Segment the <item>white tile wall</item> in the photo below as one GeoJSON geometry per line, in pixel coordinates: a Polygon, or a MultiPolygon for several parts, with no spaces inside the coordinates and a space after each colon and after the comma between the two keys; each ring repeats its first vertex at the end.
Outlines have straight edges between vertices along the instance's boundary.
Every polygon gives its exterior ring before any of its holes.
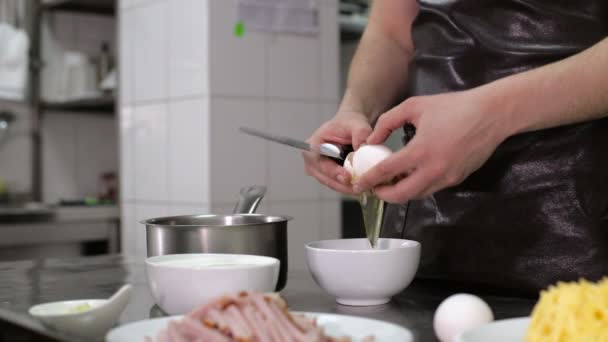
{"type": "Polygon", "coordinates": [[[209,22],[207,17],[209,4],[207,0],[182,0],[169,2],[169,90],[170,96],[175,97],[208,94],[209,81],[208,66],[208,56],[209,22]]]}
{"type": "MultiPolygon", "coordinates": [[[[239,199],[239,195],[235,193],[231,203],[219,204],[216,203],[211,205],[211,212],[214,214],[232,214],[234,210],[235,206],[239,199]]],[[[268,197],[263,198],[256,211],[256,213],[267,215],[269,212],[271,204],[268,197]]]]}
{"type": "Polygon", "coordinates": [[[168,154],[169,148],[167,137],[168,128],[167,111],[167,105],[163,103],[138,106],[134,111],[135,117],[135,195],[138,200],[147,200],[166,201],[168,197],[167,178],[167,172],[169,158],[168,154]]]}
{"type": "Polygon", "coordinates": [[[129,256],[135,256],[137,252],[136,232],[138,225],[136,218],[136,209],[135,204],[123,201],[121,204],[121,252],[129,256]]]}
{"type": "Polygon", "coordinates": [[[269,67],[268,71],[269,95],[273,97],[295,99],[316,99],[319,97],[320,75],[320,58],[319,54],[320,42],[318,37],[303,36],[295,35],[278,35],[270,39],[268,63],[269,67]]]}
{"type": "Polygon", "coordinates": [[[145,2],[155,1],[157,0],[119,0],[120,2],[120,8],[123,9],[128,9],[147,3],[145,2]]]}
{"type": "MultiPolygon", "coordinates": [[[[321,34],[311,36],[246,32],[240,39],[232,34],[236,21],[236,0],[169,1],[165,0],[123,0],[120,7],[123,15],[131,15],[135,18],[134,25],[122,25],[120,38],[134,40],[134,50],[121,58],[123,72],[132,72],[135,78],[132,106],[136,123],[131,132],[122,132],[120,137],[132,137],[134,142],[130,152],[123,142],[123,155],[134,155],[133,173],[135,198],[123,206],[133,206],[136,218],[153,217],[169,214],[190,214],[203,212],[232,213],[241,187],[253,184],[267,184],[269,191],[257,212],[290,215],[296,219],[290,223],[289,246],[290,269],[305,269],[304,242],[336,237],[339,233],[339,196],[322,189],[315,181],[305,176],[301,157],[298,152],[238,133],[238,127],[245,126],[282,133],[306,139],[323,121],[334,115],[337,99],[337,70],[337,47],[337,21],[332,24],[337,10],[337,0],[321,1],[321,34]],[[152,37],[142,42],[143,37],[152,37]]],[[[136,227],[131,227],[135,249],[142,254],[143,234],[136,227]]],[[[121,191],[128,192],[130,188],[126,184],[121,191]]],[[[128,130],[128,125],[121,125],[121,130],[128,130]]]]}
{"type": "Polygon", "coordinates": [[[165,1],[148,2],[135,10],[134,45],[135,95],[135,101],[146,101],[166,99],[168,92],[168,40],[168,7],[165,1]]]}
{"type": "Polygon", "coordinates": [[[136,0],[119,0],[119,7],[121,11],[119,12],[124,13],[125,11],[123,10],[130,8],[136,0]]]}
{"type": "Polygon", "coordinates": [[[135,199],[135,121],[134,108],[129,106],[122,106],[120,109],[119,121],[120,141],[120,171],[119,178],[121,199],[129,201],[135,199]]]}
{"type": "MultiPolygon", "coordinates": [[[[320,199],[321,186],[312,178],[307,176],[304,170],[304,163],[300,152],[292,148],[270,143],[269,165],[269,176],[268,181],[271,199],[276,201],[289,200],[316,200],[320,199]]],[[[268,109],[269,117],[269,132],[285,132],[289,135],[305,141],[320,124],[318,104],[313,102],[305,102],[270,100],[268,109]]]]}
{"type": "Polygon", "coordinates": [[[245,126],[265,130],[267,117],[265,104],[263,100],[239,98],[230,98],[212,97],[210,108],[210,158],[209,165],[211,169],[211,198],[212,202],[233,203],[242,186],[257,184],[267,184],[267,167],[268,163],[267,150],[267,143],[260,139],[247,136],[239,132],[239,126],[245,126]]]}
{"type": "MultiPolygon", "coordinates": [[[[211,213],[216,214],[229,214],[233,213],[233,210],[238,199],[238,197],[235,193],[234,200],[233,198],[234,203],[232,204],[227,204],[229,203],[223,204],[212,204],[211,211],[211,213]]],[[[263,211],[258,210],[258,213],[263,213],[263,211]]]]}
{"type": "Polygon", "coordinates": [[[146,238],[145,225],[141,224],[140,222],[147,219],[159,217],[163,217],[168,215],[168,210],[165,205],[152,203],[139,203],[135,206],[136,222],[131,226],[131,230],[128,234],[134,237],[134,244],[135,248],[134,253],[135,257],[143,261],[147,255],[146,238]]]}
{"type": "Polygon", "coordinates": [[[120,92],[119,99],[122,104],[130,104],[134,101],[135,71],[135,59],[134,55],[135,33],[135,11],[122,11],[119,16],[121,20],[119,24],[121,28],[119,39],[120,45],[119,58],[119,65],[121,66],[119,69],[120,80],[119,84],[120,92]]]}
{"type": "Polygon", "coordinates": [[[173,202],[180,202],[195,203],[200,205],[209,203],[209,161],[209,102],[207,98],[188,100],[173,100],[170,104],[168,148],[169,146],[169,200],[173,202]]]}
{"type": "Polygon", "coordinates": [[[265,95],[266,71],[266,53],[267,37],[263,34],[252,32],[246,32],[243,37],[237,37],[233,34],[234,26],[237,20],[236,5],[236,0],[209,1],[209,10],[210,36],[209,41],[210,71],[210,89],[212,94],[224,95],[257,96],[261,97],[265,95]]]}
{"type": "Polygon", "coordinates": [[[191,215],[208,214],[212,212],[208,204],[202,205],[197,205],[175,204],[171,204],[168,210],[167,215],[191,215]]]}
{"type": "Polygon", "coordinates": [[[340,42],[339,38],[338,21],[338,10],[336,0],[327,0],[322,2],[326,6],[320,13],[319,18],[321,33],[319,54],[320,52],[320,96],[322,99],[337,100],[339,97],[339,73],[340,69],[339,60],[339,46],[340,42]]]}

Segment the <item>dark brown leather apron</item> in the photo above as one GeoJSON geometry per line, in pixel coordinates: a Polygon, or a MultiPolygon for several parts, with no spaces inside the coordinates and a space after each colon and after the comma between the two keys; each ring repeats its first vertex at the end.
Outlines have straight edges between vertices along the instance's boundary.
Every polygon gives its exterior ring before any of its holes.
{"type": "MultiPolygon", "coordinates": [[[[422,258],[418,277],[462,284],[471,287],[532,294],[558,280],[574,280],[583,277],[594,280],[608,274],[608,120],[601,120],[512,136],[501,144],[485,165],[458,186],[444,190],[425,200],[411,202],[405,219],[406,206],[388,208],[384,236],[396,236],[403,229],[402,236],[422,242],[422,258]]],[[[410,71],[409,96],[426,95],[472,88],[515,73],[521,72],[565,58],[589,47],[608,35],[608,0],[424,0],[420,2],[420,12],[412,28],[416,52],[410,71]]]]}

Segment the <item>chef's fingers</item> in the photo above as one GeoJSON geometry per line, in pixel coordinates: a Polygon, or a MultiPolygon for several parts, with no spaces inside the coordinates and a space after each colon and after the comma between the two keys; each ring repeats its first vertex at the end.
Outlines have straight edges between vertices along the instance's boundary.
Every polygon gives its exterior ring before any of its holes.
{"type": "Polygon", "coordinates": [[[352,135],[352,145],[355,151],[356,150],[361,146],[361,144],[365,143],[368,138],[372,132],[372,128],[368,125],[366,124],[362,124],[354,128],[353,129],[351,133],[352,135]]]}
{"type": "Polygon", "coordinates": [[[440,179],[432,183],[428,188],[423,191],[417,199],[420,199],[429,197],[435,193],[446,188],[459,184],[465,177],[456,178],[445,175],[442,177],[440,179]]]}
{"type": "Polygon", "coordinates": [[[307,143],[318,146],[324,143],[330,143],[340,147],[351,144],[351,139],[337,136],[331,135],[324,137],[316,136],[316,135],[306,140],[307,143]]]}
{"type": "Polygon", "coordinates": [[[418,100],[415,98],[410,98],[402,103],[381,115],[377,121],[373,131],[367,139],[367,144],[380,144],[388,138],[394,130],[403,127],[406,123],[410,123],[416,126],[420,111],[418,107],[418,100]]]}
{"type": "Polygon", "coordinates": [[[426,189],[422,191],[420,195],[411,199],[423,199],[427,198],[431,196],[435,193],[445,188],[445,187],[446,186],[434,184],[436,185],[431,186],[426,189]]]}
{"type": "Polygon", "coordinates": [[[341,125],[338,125],[333,122],[326,122],[316,131],[313,134],[307,141],[309,144],[319,145],[323,143],[331,143],[341,145],[346,145],[351,144],[351,132],[346,128],[341,125]]]}
{"type": "Polygon", "coordinates": [[[351,187],[351,186],[343,184],[338,181],[334,179],[329,177],[321,172],[317,169],[311,169],[309,175],[317,179],[317,181],[325,186],[330,188],[341,193],[346,194],[355,195],[351,187]]]}
{"type": "Polygon", "coordinates": [[[347,194],[353,194],[352,188],[350,185],[350,177],[346,171],[334,162],[325,158],[320,158],[318,155],[304,151],[303,155],[305,162],[305,169],[307,174],[317,179],[322,184],[336,191],[347,194]],[[324,168],[332,168],[339,173],[331,173],[331,171],[326,171],[329,173],[324,173],[320,168],[322,164],[324,168]],[[343,182],[339,179],[338,175],[345,177],[343,182]],[[333,164],[333,168],[329,163],[333,164]]]}
{"type": "Polygon", "coordinates": [[[374,188],[374,193],[377,197],[390,203],[397,203],[401,204],[413,199],[420,198],[422,192],[430,186],[436,178],[432,173],[428,172],[424,169],[418,169],[408,176],[402,179],[394,185],[382,185],[374,188]]]}
{"type": "Polygon", "coordinates": [[[350,184],[350,174],[342,167],[334,161],[326,157],[320,156],[319,154],[310,152],[303,152],[302,155],[304,159],[305,163],[305,167],[310,168],[315,168],[329,177],[337,180],[342,183],[346,184],[350,184]]]}
{"type": "Polygon", "coordinates": [[[411,143],[401,149],[377,164],[356,180],[355,188],[355,192],[360,193],[376,187],[382,184],[389,183],[396,177],[411,173],[418,165],[421,159],[421,149],[414,139],[411,143]]]}
{"type": "Polygon", "coordinates": [[[328,158],[320,157],[317,163],[318,168],[321,172],[327,176],[336,180],[341,183],[346,185],[350,185],[350,175],[348,171],[347,171],[341,166],[334,161],[328,158]]]}

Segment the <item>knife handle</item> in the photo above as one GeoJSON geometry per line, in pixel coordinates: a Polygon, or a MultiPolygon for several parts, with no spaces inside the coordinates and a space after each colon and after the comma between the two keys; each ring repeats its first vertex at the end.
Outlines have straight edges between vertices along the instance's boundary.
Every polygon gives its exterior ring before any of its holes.
{"type": "Polygon", "coordinates": [[[342,159],[340,162],[342,165],[349,153],[354,152],[354,149],[352,145],[346,145],[341,148],[341,154],[342,159]]]}
{"type": "Polygon", "coordinates": [[[404,135],[402,138],[402,142],[404,146],[408,144],[411,139],[415,136],[416,131],[416,127],[413,125],[409,123],[405,125],[404,125],[403,129],[404,135]]]}
{"type": "MultiPolygon", "coordinates": [[[[337,146],[332,144],[332,150],[336,150],[340,152],[339,153],[340,158],[328,157],[326,157],[334,161],[338,164],[342,166],[343,166],[345,160],[349,153],[353,152],[354,150],[352,146],[353,145],[346,145],[341,147],[341,148],[337,146]]],[[[326,145],[330,145],[328,144],[323,144],[326,145]]]]}

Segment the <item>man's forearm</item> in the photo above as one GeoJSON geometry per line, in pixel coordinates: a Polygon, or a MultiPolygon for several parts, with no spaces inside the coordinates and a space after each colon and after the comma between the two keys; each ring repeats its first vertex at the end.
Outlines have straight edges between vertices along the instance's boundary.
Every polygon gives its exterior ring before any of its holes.
{"type": "Polygon", "coordinates": [[[494,113],[498,115],[502,125],[509,135],[535,130],[597,119],[608,115],[608,37],[592,47],[578,54],[558,62],[512,76],[490,83],[475,90],[480,95],[488,113],[494,113]]]}
{"type": "Polygon", "coordinates": [[[372,6],[367,27],[360,42],[350,67],[346,90],[340,108],[339,113],[355,112],[363,114],[368,117],[371,124],[379,115],[391,107],[406,87],[408,67],[414,48],[411,33],[411,27],[418,10],[417,0],[383,0],[372,2],[372,6]]]}
{"type": "Polygon", "coordinates": [[[340,107],[340,111],[353,111],[365,114],[372,122],[383,112],[387,110],[404,90],[406,85],[408,64],[411,57],[411,52],[400,46],[393,40],[374,30],[368,30],[363,36],[351,65],[345,93],[340,107]]]}

